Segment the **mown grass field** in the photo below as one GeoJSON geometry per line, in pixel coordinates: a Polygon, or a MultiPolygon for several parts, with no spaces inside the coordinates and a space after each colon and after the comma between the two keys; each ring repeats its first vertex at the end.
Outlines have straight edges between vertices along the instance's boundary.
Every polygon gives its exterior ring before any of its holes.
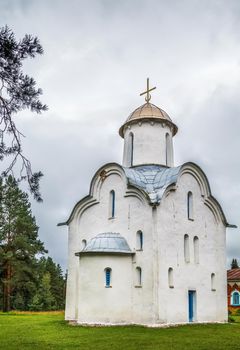
{"type": "Polygon", "coordinates": [[[66,349],[105,350],[109,349],[114,350],[150,350],[186,350],[240,350],[240,317],[235,317],[237,323],[225,324],[191,325],[182,326],[171,328],[161,328],[155,329],[136,326],[120,327],[92,327],[70,326],[64,320],[62,313],[18,314],[4,314],[0,313],[0,349],[9,350],[61,350],[66,349]]]}

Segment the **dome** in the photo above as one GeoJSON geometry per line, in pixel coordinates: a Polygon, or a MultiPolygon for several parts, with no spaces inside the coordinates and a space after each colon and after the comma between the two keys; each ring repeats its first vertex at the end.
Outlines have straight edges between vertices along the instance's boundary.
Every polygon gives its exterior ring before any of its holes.
{"type": "Polygon", "coordinates": [[[133,111],[127,119],[125,123],[123,124],[119,130],[120,137],[124,137],[123,133],[124,129],[124,127],[131,124],[136,121],[149,120],[154,120],[152,119],[163,121],[170,124],[173,128],[173,137],[177,132],[178,128],[177,127],[172,121],[168,114],[163,110],[155,105],[151,103],[147,102],[133,111]]]}
{"type": "Polygon", "coordinates": [[[82,253],[100,252],[103,253],[105,252],[112,253],[131,254],[132,252],[125,238],[123,237],[118,233],[100,233],[89,241],[86,246],[81,252],[82,253]]]}

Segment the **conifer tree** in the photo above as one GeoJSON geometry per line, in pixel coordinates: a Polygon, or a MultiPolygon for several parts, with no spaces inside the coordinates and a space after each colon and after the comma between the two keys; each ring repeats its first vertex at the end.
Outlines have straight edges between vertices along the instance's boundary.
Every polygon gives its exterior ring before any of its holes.
{"type": "Polygon", "coordinates": [[[231,264],[231,269],[239,268],[238,262],[237,259],[233,258],[231,264]]]}
{"type": "Polygon", "coordinates": [[[13,168],[18,161],[21,169],[19,179],[27,179],[30,190],[33,194],[36,200],[41,200],[41,196],[39,190],[39,181],[43,173],[39,172],[33,173],[29,159],[27,159],[22,150],[22,134],[16,125],[16,114],[24,109],[28,109],[32,112],[40,113],[47,110],[47,106],[41,103],[39,98],[42,93],[41,89],[37,88],[34,79],[23,73],[23,61],[28,58],[33,58],[44,52],[37,37],[33,37],[30,35],[25,35],[21,40],[17,41],[12,30],[5,26],[0,29],[0,161],[6,160],[12,160],[5,166],[5,170],[0,175],[6,176],[12,173],[13,168]]]}
{"type": "Polygon", "coordinates": [[[65,281],[60,265],[54,263],[51,257],[41,257],[38,262],[37,272],[38,274],[38,281],[36,294],[33,297],[31,304],[29,306],[31,310],[39,311],[40,310],[60,310],[64,309],[65,295],[65,281]],[[46,297],[46,289],[48,292],[46,297]],[[48,301],[44,300],[47,299],[48,301]]]}
{"type": "Polygon", "coordinates": [[[9,311],[13,307],[11,301],[15,295],[15,302],[22,307],[25,303],[24,299],[26,299],[35,289],[34,279],[35,269],[37,263],[36,259],[36,255],[46,252],[43,244],[38,237],[38,228],[35,219],[32,215],[31,210],[31,206],[28,199],[28,195],[19,189],[17,181],[10,175],[8,178],[0,180],[0,275],[2,287],[3,301],[3,311],[9,311]]]}
{"type": "Polygon", "coordinates": [[[56,301],[52,293],[51,288],[51,276],[49,272],[45,272],[42,277],[38,286],[37,292],[36,293],[33,297],[32,303],[29,305],[29,309],[33,311],[42,311],[42,310],[46,311],[51,310],[55,310],[57,309],[56,305],[56,301]]]}
{"type": "Polygon", "coordinates": [[[59,264],[57,265],[54,263],[51,257],[48,257],[46,261],[46,271],[50,273],[51,279],[50,284],[51,282],[51,292],[55,299],[55,303],[56,309],[60,310],[64,308],[64,301],[65,297],[64,292],[64,280],[61,268],[59,264]]]}

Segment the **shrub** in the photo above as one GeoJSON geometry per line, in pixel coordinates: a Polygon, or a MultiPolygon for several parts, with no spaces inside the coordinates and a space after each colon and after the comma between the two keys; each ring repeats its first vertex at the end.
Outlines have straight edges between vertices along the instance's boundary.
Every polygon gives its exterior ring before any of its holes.
{"type": "Polygon", "coordinates": [[[231,316],[228,317],[228,322],[233,323],[235,322],[235,319],[231,316]]]}

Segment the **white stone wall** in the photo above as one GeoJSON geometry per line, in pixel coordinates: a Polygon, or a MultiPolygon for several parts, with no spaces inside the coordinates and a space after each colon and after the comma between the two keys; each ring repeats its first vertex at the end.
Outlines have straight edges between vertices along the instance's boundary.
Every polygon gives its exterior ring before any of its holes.
{"type": "Polygon", "coordinates": [[[201,193],[199,185],[194,177],[189,174],[183,174],[178,182],[176,191],[169,192],[168,196],[163,199],[158,210],[159,260],[159,321],[169,323],[188,322],[188,290],[196,290],[196,321],[202,322],[211,321],[223,321],[227,320],[226,256],[225,227],[221,222],[217,222],[211,211],[204,203],[204,198],[201,193]],[[187,213],[187,194],[189,190],[193,193],[194,215],[194,221],[188,220],[187,213]],[[190,252],[190,262],[186,263],[184,257],[184,235],[189,234],[190,252]],[[194,263],[193,239],[196,235],[199,239],[199,263],[194,263]],[[169,288],[168,283],[168,268],[173,267],[174,288],[169,288]],[[211,275],[214,272],[216,276],[216,291],[211,291],[211,275]]]}
{"type": "Polygon", "coordinates": [[[120,176],[114,174],[106,178],[101,187],[99,203],[88,208],[80,217],[74,217],[69,228],[75,230],[74,235],[69,234],[69,264],[68,287],[67,297],[66,314],[66,319],[76,319],[82,323],[86,322],[95,323],[101,322],[120,323],[124,320],[120,309],[124,310],[125,322],[146,323],[152,323],[153,313],[152,295],[153,275],[152,271],[153,261],[148,257],[153,248],[151,213],[151,208],[148,204],[133,196],[125,196],[126,188],[120,176]],[[133,257],[111,256],[87,256],[79,258],[73,255],[82,249],[82,239],[88,241],[99,233],[108,232],[118,232],[126,239],[131,249],[135,252],[136,246],[136,234],[139,229],[143,232],[144,251],[137,251],[133,257]],[[109,218],[109,194],[111,190],[115,190],[116,200],[116,214],[114,219],[109,218]],[[112,273],[114,277],[111,290],[103,287],[105,279],[103,273],[105,267],[112,267],[112,273]],[[141,267],[143,288],[136,287],[136,266],[141,267]],[[96,301],[96,292],[99,288],[100,294],[96,301]],[[77,295],[74,294],[73,290],[77,290],[77,295]]]}
{"type": "Polygon", "coordinates": [[[132,165],[129,162],[130,158],[129,153],[129,134],[132,133],[134,138],[133,145],[133,165],[151,164],[155,164],[166,165],[166,134],[168,133],[170,137],[170,142],[169,153],[170,153],[168,166],[172,167],[174,162],[173,159],[173,154],[172,133],[168,125],[162,122],[146,121],[141,122],[133,124],[127,128],[124,134],[124,145],[123,162],[123,166],[128,167],[132,165]]]}
{"type": "Polygon", "coordinates": [[[79,258],[75,256],[76,248],[78,246],[79,238],[78,240],[77,230],[78,230],[76,221],[74,220],[69,227],[68,232],[68,261],[67,272],[68,270],[67,279],[66,297],[65,318],[67,320],[76,320],[77,316],[77,297],[78,293],[77,288],[77,284],[79,269],[79,258]]]}
{"type": "Polygon", "coordinates": [[[104,179],[101,185],[97,181],[92,195],[98,201],[80,214],[78,209],[70,224],[69,231],[69,257],[67,291],[66,319],[76,320],[80,323],[127,323],[150,324],[188,322],[188,290],[196,290],[197,300],[196,321],[202,322],[209,321],[225,321],[227,317],[227,309],[225,255],[226,248],[225,237],[225,228],[222,222],[216,219],[211,211],[205,204],[206,194],[201,192],[199,184],[193,175],[186,173],[181,176],[177,183],[175,190],[166,192],[159,206],[155,208],[149,205],[146,198],[136,190],[129,193],[124,178],[114,173],[104,179]],[[75,253],[82,249],[82,239],[88,241],[99,233],[110,232],[118,232],[126,239],[131,249],[135,252],[136,246],[136,234],[139,229],[143,232],[143,251],[136,251],[135,256],[91,255],[76,257],[75,253]],[[115,218],[109,218],[109,194],[112,189],[116,193],[116,213],[115,218]],[[194,221],[187,219],[187,194],[189,190],[193,193],[193,209],[194,221]],[[184,234],[189,234],[190,242],[190,262],[186,263],[184,259],[184,234]],[[105,288],[105,281],[104,270],[107,266],[112,269],[112,288],[105,288]],[[194,236],[199,237],[199,264],[194,263],[193,240],[194,236]],[[136,269],[139,265],[142,270],[142,287],[136,286],[136,269]],[[173,267],[173,288],[169,288],[168,281],[168,267],[173,267]],[[211,291],[211,272],[216,274],[216,291],[211,291]]]}
{"type": "Polygon", "coordinates": [[[132,257],[128,255],[127,256],[101,255],[85,255],[80,258],[79,265],[79,282],[78,286],[79,300],[78,315],[77,319],[79,323],[116,323],[131,323],[132,317],[132,283],[130,282],[133,278],[132,273],[132,257]],[[108,267],[112,268],[111,277],[111,288],[105,288],[105,274],[104,270],[108,267]]]}

